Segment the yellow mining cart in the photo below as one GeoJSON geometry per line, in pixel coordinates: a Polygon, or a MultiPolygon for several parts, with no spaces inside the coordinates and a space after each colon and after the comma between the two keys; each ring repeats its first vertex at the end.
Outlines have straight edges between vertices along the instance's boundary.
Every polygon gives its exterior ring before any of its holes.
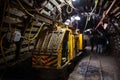
{"type": "Polygon", "coordinates": [[[35,47],[35,49],[32,55],[32,66],[35,68],[46,68],[61,69],[67,65],[72,59],[74,59],[78,52],[83,49],[83,39],[82,34],[74,34],[72,29],[67,28],[69,27],[64,27],[63,29],[62,25],[57,26],[55,29],[51,30],[43,30],[40,35],[35,47]]]}

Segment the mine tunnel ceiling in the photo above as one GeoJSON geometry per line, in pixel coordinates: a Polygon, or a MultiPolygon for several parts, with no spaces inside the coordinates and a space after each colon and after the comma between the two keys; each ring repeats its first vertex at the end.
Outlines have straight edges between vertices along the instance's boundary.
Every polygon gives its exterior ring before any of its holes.
{"type": "MultiPolygon", "coordinates": [[[[103,16],[104,13],[110,8],[111,4],[115,1],[115,3],[112,7],[107,15],[108,20],[109,18],[113,18],[113,17],[117,19],[119,22],[120,20],[120,1],[118,0],[13,0],[9,1],[11,0],[5,0],[8,1],[13,5],[8,5],[10,6],[14,5],[18,7],[18,9],[25,11],[25,14],[26,12],[28,16],[27,17],[31,16],[33,17],[34,15],[38,14],[43,16],[44,17],[48,18],[53,21],[63,22],[64,23],[69,19],[71,21],[71,18],[77,16],[81,17],[79,18],[81,19],[77,21],[79,22],[77,24],[75,20],[71,23],[73,23],[73,27],[74,27],[78,24],[78,28],[83,31],[84,29],[91,28],[95,28],[100,20],[103,16]],[[87,24],[86,26],[86,22],[88,20],[87,24]]],[[[46,22],[51,23],[49,20],[45,20],[46,22]]],[[[35,20],[36,19],[39,17],[35,16],[35,20]]],[[[22,15],[24,16],[25,19],[26,17],[26,16],[22,15]]]]}
{"type": "MultiPolygon", "coordinates": [[[[79,15],[81,19],[82,20],[77,22],[79,22],[79,28],[83,29],[84,26],[88,27],[86,28],[91,28],[95,27],[101,18],[104,12],[107,11],[107,10],[110,6],[112,4],[113,0],[45,0],[47,1],[39,0],[34,0],[34,6],[41,10],[40,12],[44,14],[44,9],[45,10],[49,12],[44,15],[52,16],[50,15],[57,15],[54,17],[57,17],[56,21],[57,19],[59,22],[60,18],[62,18],[62,22],[64,22],[68,19],[69,19],[74,15],[79,15]],[[87,25],[85,24],[87,19],[86,18],[92,13],[91,17],[92,17],[90,21],[91,21],[91,22],[87,24],[91,24],[89,25],[91,26],[85,26],[87,25]],[[71,1],[74,7],[73,11],[71,8],[71,5],[68,4],[70,4],[69,1],[71,1]],[[52,8],[55,8],[51,11],[50,12],[50,8],[54,7],[52,8]],[[93,26],[92,27],[91,25],[95,25],[93,26]],[[60,5],[60,9],[59,7],[60,5]]],[[[116,0],[115,4],[112,8],[108,14],[108,16],[113,17],[117,14],[119,13],[120,9],[120,1],[118,0],[116,0]]],[[[33,0],[28,0],[31,1],[33,0]]]]}
{"type": "MultiPolygon", "coordinates": [[[[59,15],[55,15],[58,17],[57,20],[61,20],[59,19],[62,18],[62,22],[66,23],[64,22],[69,19],[70,21],[72,16],[76,16],[76,15],[80,17],[80,19],[82,20],[78,21],[78,26],[79,26],[78,28],[83,31],[84,29],[91,28],[95,28],[102,17],[104,12],[108,10],[113,2],[115,1],[113,0],[71,0],[74,8],[72,11],[71,6],[70,4],[69,6],[69,2],[67,3],[67,1],[70,1],[70,0],[55,0],[59,5],[63,4],[65,4],[61,2],[65,2],[66,4],[61,7],[61,15],[63,16],[60,16],[60,13],[59,9],[58,7],[55,13],[55,14],[59,14],[59,15]],[[87,24],[89,25],[86,25],[86,21],[88,16],[90,16],[90,19],[88,23],[87,24]]],[[[116,0],[114,5],[112,7],[107,15],[108,18],[111,17],[109,18],[113,17],[118,18],[116,19],[120,20],[120,1],[118,0],[116,0]]],[[[42,4],[46,2],[41,0],[36,0],[37,5],[38,5],[42,7],[46,8],[48,7],[43,7],[46,5],[42,6],[44,5],[42,4]]],[[[52,4],[51,0],[47,0],[47,3],[46,4],[50,2],[52,4]]],[[[75,24],[77,23],[73,23],[73,27],[74,25],[75,24]]],[[[56,7],[55,5],[54,7],[56,7]]]]}

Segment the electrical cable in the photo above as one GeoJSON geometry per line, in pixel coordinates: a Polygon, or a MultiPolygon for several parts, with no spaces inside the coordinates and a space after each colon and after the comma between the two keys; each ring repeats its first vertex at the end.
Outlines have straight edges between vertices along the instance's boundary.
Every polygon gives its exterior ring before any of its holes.
{"type": "Polygon", "coordinates": [[[72,1],[67,0],[69,1],[65,0],[66,4],[68,3],[68,4],[71,8],[75,9],[75,7],[73,5],[72,1]]]}
{"type": "MultiPolygon", "coordinates": [[[[0,42],[1,51],[3,58],[3,59],[5,62],[6,66],[10,67],[16,64],[18,62],[15,62],[11,64],[8,63],[6,58],[4,49],[8,51],[9,50],[11,49],[8,49],[4,48],[2,44],[3,44],[3,40],[7,35],[8,34],[4,34],[1,39],[0,42]]],[[[8,2],[8,21],[9,27],[9,31],[13,34],[12,28],[11,28],[10,15],[9,10],[10,12],[9,7],[10,9],[9,1],[10,0],[6,1],[8,2]]],[[[5,13],[5,10],[4,11],[3,13],[5,13]]],[[[5,7],[3,8],[5,9],[5,7]]]]}
{"type": "MultiPolygon", "coordinates": [[[[76,11],[79,15],[78,9],[75,8],[72,2],[73,1],[69,1],[65,0],[65,4],[69,5],[71,8],[70,13],[68,12],[70,11],[67,11],[69,9],[66,10],[69,15],[71,13],[73,12],[71,11],[75,10],[75,13],[76,11]]],[[[68,8],[68,6],[66,7],[68,8]]]]}
{"type": "MultiPolygon", "coordinates": [[[[29,37],[28,38],[30,39],[30,34],[31,36],[32,29],[34,25],[34,22],[32,22],[32,26],[29,33],[29,37]]],[[[28,48],[30,51],[30,45],[31,41],[29,40],[28,41],[28,48]]]]}
{"type": "MultiPolygon", "coordinates": [[[[28,36],[28,38],[23,36],[21,37],[27,40],[34,40],[39,34],[39,33],[42,29],[45,24],[45,22],[43,22],[40,27],[38,31],[37,32],[34,37],[30,38],[28,36]]],[[[33,30],[32,29],[31,27],[31,30],[29,31],[33,30]]],[[[29,34],[30,36],[31,32],[29,34]]]]}
{"type": "Polygon", "coordinates": [[[91,16],[95,10],[97,6],[98,2],[98,0],[95,0],[95,4],[94,7],[90,13],[91,14],[87,16],[86,23],[84,29],[85,30],[89,21],[90,21],[91,17],[91,16]]]}
{"type": "Polygon", "coordinates": [[[75,8],[71,0],[64,0],[64,4],[65,4],[71,7],[70,13],[69,12],[69,11],[66,10],[66,12],[68,12],[68,14],[73,13],[72,12],[73,10],[77,13],[79,14],[79,11],[78,13],[79,9],[75,8]]]}
{"type": "Polygon", "coordinates": [[[6,65],[6,66],[10,67],[16,64],[18,62],[16,62],[12,64],[8,64],[6,58],[5,54],[2,43],[3,43],[3,40],[6,35],[5,33],[2,37],[0,42],[1,52],[6,65]]]}
{"type": "Polygon", "coordinates": [[[95,5],[93,9],[90,13],[90,16],[88,16],[88,20],[90,21],[91,16],[95,10],[97,6],[98,2],[98,0],[95,0],[95,5]]]}
{"type": "MultiPolygon", "coordinates": [[[[6,66],[12,67],[11,66],[16,64],[17,63],[9,64],[8,65],[6,58],[3,45],[2,45],[4,37],[7,35],[5,34],[4,34],[1,39],[0,42],[1,54],[2,52],[3,59],[5,62],[6,66]]],[[[8,17],[9,29],[11,32],[11,25],[9,16],[9,12],[8,15],[8,17]]],[[[9,9],[9,1],[8,3],[8,11],[9,9]]],[[[5,9],[6,3],[5,4],[4,9],[5,9]]],[[[4,11],[3,13],[5,14],[5,10],[4,11]]],[[[9,50],[11,49],[6,49],[6,48],[4,49],[9,50]]],[[[3,14],[3,16],[4,16],[4,15],[3,14]]]]}
{"type": "Polygon", "coordinates": [[[16,0],[23,10],[29,15],[33,17],[36,17],[34,15],[29,12],[28,12],[27,8],[26,10],[25,8],[21,3],[19,0],[16,0]]]}
{"type": "Polygon", "coordinates": [[[69,9],[69,4],[66,9],[66,11],[68,14],[72,13],[73,9],[74,8],[70,8],[70,12],[69,9]]]}

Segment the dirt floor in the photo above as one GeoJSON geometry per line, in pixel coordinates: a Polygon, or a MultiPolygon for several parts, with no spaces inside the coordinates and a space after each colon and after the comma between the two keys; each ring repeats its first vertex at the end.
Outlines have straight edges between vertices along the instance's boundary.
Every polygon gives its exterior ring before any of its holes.
{"type": "Polygon", "coordinates": [[[74,69],[74,70],[69,76],[68,80],[120,80],[119,76],[120,76],[119,74],[120,72],[118,64],[116,60],[113,56],[100,54],[95,53],[95,51],[93,52],[88,51],[90,54],[82,59],[76,66],[74,69]]]}

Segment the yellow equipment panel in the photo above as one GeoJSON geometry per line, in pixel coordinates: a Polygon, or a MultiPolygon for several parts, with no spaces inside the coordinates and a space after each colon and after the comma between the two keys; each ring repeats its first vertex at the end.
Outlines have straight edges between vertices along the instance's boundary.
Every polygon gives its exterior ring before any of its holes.
{"type": "Polygon", "coordinates": [[[59,46],[62,42],[62,41],[65,31],[57,30],[59,31],[54,31],[52,36],[51,37],[51,38],[48,45],[48,51],[51,52],[58,52],[58,50],[60,46],[59,46]]]}
{"type": "Polygon", "coordinates": [[[32,59],[32,63],[33,67],[38,68],[49,68],[60,69],[62,68],[70,62],[77,54],[76,50],[78,51],[83,50],[83,35],[81,34],[73,34],[72,30],[67,28],[58,28],[55,30],[51,31],[47,30],[49,31],[44,31],[40,36],[36,44],[35,50],[37,50],[33,52],[32,59]]]}
{"type": "Polygon", "coordinates": [[[51,68],[49,67],[54,68],[59,68],[63,65],[61,65],[62,61],[62,49],[61,47],[63,40],[66,30],[67,29],[63,29],[61,28],[56,30],[49,32],[51,31],[47,31],[42,35],[41,33],[41,36],[38,41],[35,49],[36,50],[39,52],[34,52],[32,56],[32,63],[34,67],[38,67],[51,68]]]}
{"type": "Polygon", "coordinates": [[[32,55],[32,64],[37,67],[41,67],[42,69],[42,67],[46,68],[50,68],[51,67],[56,68],[57,66],[57,56],[43,56],[39,55],[38,57],[38,55],[34,55],[33,57],[32,55]]]}
{"type": "Polygon", "coordinates": [[[77,47],[78,51],[83,50],[83,35],[82,34],[78,34],[78,36],[77,47]]]}

